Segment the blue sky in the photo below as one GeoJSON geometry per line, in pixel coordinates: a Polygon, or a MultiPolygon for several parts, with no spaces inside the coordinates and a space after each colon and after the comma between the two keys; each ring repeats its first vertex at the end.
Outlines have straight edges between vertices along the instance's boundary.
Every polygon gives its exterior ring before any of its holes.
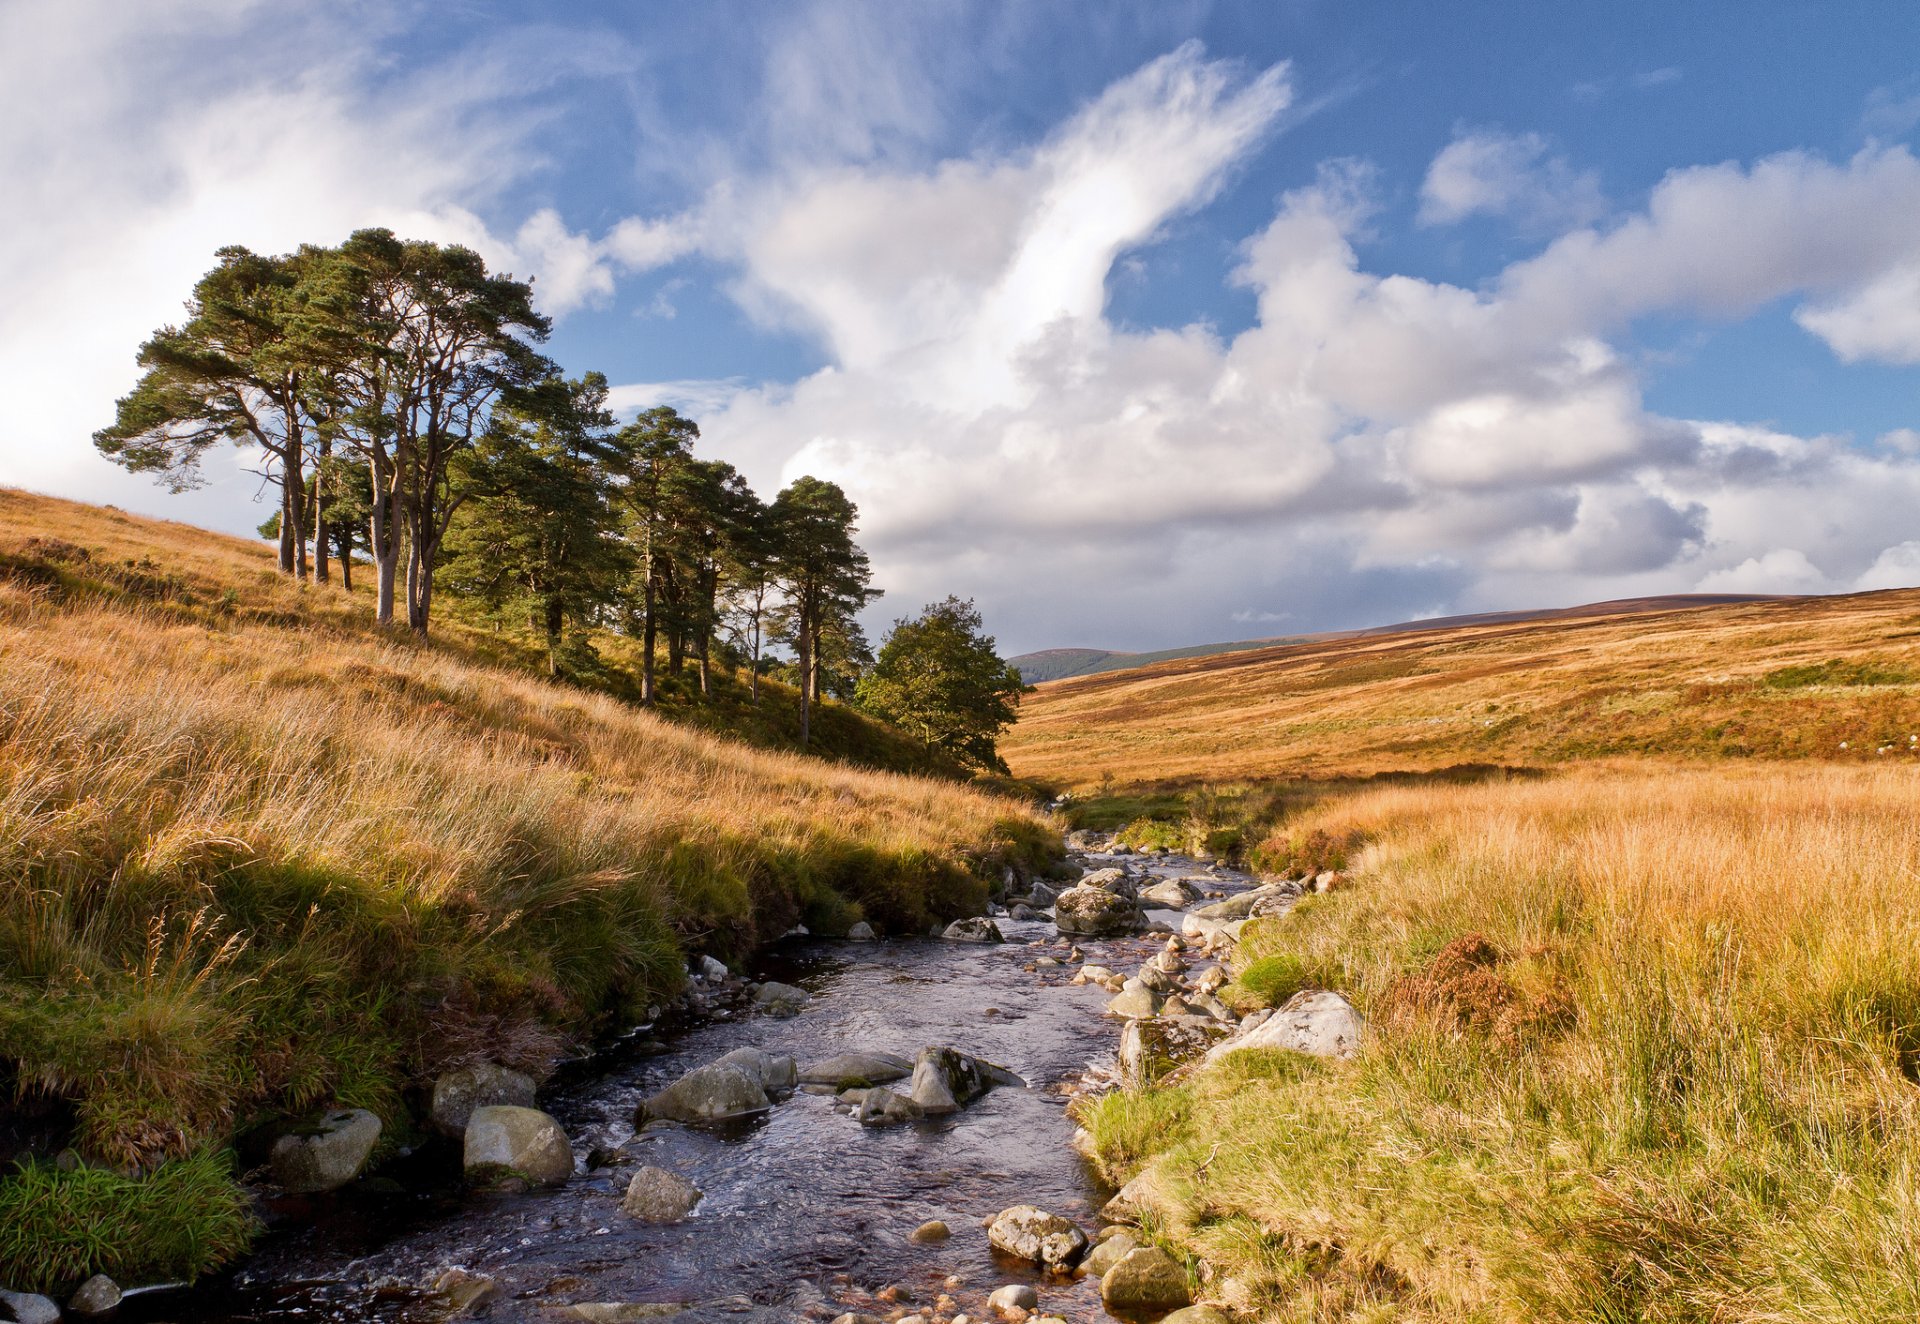
{"type": "Polygon", "coordinates": [[[568,371],[605,370],[629,409],[666,399],[700,419],[709,451],[739,462],[766,495],[804,471],[840,480],[860,503],[888,619],[952,591],[975,597],[1009,649],[1075,644],[1141,648],[1664,591],[1833,592],[1920,582],[1920,438],[1914,363],[1920,362],[1920,10],[1908,4],[916,3],[304,5],[226,0],[16,0],[0,10],[0,230],[0,480],[244,532],[263,516],[241,455],[178,498],[101,463],[86,440],[133,377],[132,353],[226,242],[275,251],[373,224],[473,246],[535,285],[558,327],[549,349],[568,371]]]}

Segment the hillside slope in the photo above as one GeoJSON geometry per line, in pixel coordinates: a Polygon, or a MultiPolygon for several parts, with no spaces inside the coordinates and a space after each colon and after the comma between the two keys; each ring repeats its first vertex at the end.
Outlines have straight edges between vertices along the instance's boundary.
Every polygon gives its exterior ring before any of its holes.
{"type": "Polygon", "coordinates": [[[990,871],[1044,862],[1055,845],[1048,828],[1017,805],[950,782],[865,771],[702,734],[606,696],[562,687],[494,662],[456,630],[434,647],[379,633],[346,595],[288,584],[254,546],[180,526],[0,490],[0,1021],[1,1157],[26,1161],[0,1178],[0,1282],[63,1289],[94,1270],[134,1279],[192,1275],[239,1249],[246,1229],[220,1150],[242,1131],[327,1104],[369,1108],[398,1140],[415,1126],[423,1088],[447,1065],[492,1058],[539,1073],[605,1027],[631,1025],[680,987],[692,951],[732,958],[797,922],[835,933],[864,916],[884,930],[922,932],[932,920],[981,910],[990,871]],[[102,1167],[57,1168],[44,1160],[67,1145],[102,1167]]]}
{"type": "Polygon", "coordinates": [[[1110,777],[1124,784],[1167,784],[1434,769],[1462,762],[1535,764],[1618,755],[1865,759],[1904,756],[1920,726],[1920,590],[1866,594],[1485,622],[1340,638],[1183,661],[1050,683],[1028,697],[1001,750],[1017,774],[1082,788],[1110,777]]]}

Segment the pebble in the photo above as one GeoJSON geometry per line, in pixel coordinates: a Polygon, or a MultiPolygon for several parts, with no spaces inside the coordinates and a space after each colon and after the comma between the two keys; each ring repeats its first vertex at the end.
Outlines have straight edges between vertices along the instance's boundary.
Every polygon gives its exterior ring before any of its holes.
{"type": "Polygon", "coordinates": [[[947,1224],[939,1220],[930,1220],[918,1226],[910,1235],[909,1240],[915,1244],[931,1244],[946,1240],[951,1236],[951,1231],[947,1224]]]}

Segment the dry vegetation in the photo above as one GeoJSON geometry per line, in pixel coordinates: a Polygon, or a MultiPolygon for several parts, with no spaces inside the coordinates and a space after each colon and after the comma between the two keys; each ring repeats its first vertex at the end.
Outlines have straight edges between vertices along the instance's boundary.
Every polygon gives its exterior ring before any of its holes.
{"type": "Polygon", "coordinates": [[[1920,590],[1610,616],[1465,627],[1309,644],[1184,661],[1045,684],[1025,702],[1020,723],[1000,745],[1015,773],[1081,789],[1101,783],[1178,785],[1430,770],[1460,763],[1543,765],[1597,757],[1874,759],[1909,756],[1910,735],[1920,734],[1920,590]]]}
{"type": "MultiPolygon", "coordinates": [[[[263,1120],[330,1103],[371,1107],[402,1135],[423,1081],[461,1057],[495,1056],[538,1070],[607,1023],[630,1024],[681,983],[688,949],[734,956],[799,920],[831,932],[864,915],[897,930],[980,909],[986,868],[1047,856],[1047,829],[1010,803],[951,783],[846,768],[748,747],[672,724],[604,695],[564,689],[486,661],[475,645],[427,647],[375,635],[357,604],[332,591],[296,589],[273,574],[260,548],[181,527],[0,491],[0,1080],[13,1096],[15,1129],[32,1126],[119,1171],[224,1174],[199,1159],[263,1120]]],[[[144,1275],[202,1269],[245,1237],[229,1204],[195,1260],[170,1259],[151,1229],[85,1237],[90,1251],[72,1263],[0,1233],[0,1279],[12,1286],[68,1286],[80,1267],[144,1275]]],[[[109,1175],[38,1168],[0,1179],[0,1225],[70,1222],[99,1202],[109,1175]]]]}

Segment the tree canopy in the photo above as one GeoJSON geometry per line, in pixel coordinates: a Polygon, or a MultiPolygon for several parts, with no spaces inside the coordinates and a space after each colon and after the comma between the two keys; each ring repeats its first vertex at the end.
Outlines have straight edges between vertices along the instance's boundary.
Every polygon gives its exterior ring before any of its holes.
{"type": "Polygon", "coordinates": [[[1019,697],[1026,690],[1017,670],[997,655],[994,638],[983,633],[982,618],[972,601],[951,597],[926,607],[920,617],[896,621],[871,670],[860,680],[855,697],[863,709],[908,731],[930,749],[938,749],[968,765],[1004,773],[1007,767],[996,751],[997,736],[1016,720],[1019,697]]]}

